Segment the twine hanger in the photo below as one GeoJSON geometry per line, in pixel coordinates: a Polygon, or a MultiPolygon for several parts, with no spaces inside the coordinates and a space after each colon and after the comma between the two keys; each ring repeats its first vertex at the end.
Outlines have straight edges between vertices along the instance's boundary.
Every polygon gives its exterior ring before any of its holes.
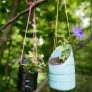
{"type": "MultiPolygon", "coordinates": [[[[26,42],[26,38],[28,30],[29,23],[30,17],[32,11],[31,11],[34,4],[33,2],[29,2],[28,4],[30,5],[29,10],[29,12],[27,22],[25,33],[23,40],[22,50],[21,52],[20,61],[20,65],[23,58],[24,50],[24,49],[26,42]]],[[[34,10],[33,22],[32,27],[33,25],[33,42],[34,40],[33,45],[33,52],[35,52],[36,50],[36,54],[35,58],[37,58],[37,51],[36,40],[36,21],[35,12],[34,10]]]]}
{"type": "MultiPolygon", "coordinates": [[[[57,0],[57,8],[56,21],[55,29],[54,36],[54,50],[56,48],[57,44],[57,38],[58,26],[59,22],[58,24],[59,11],[59,6],[60,0],[57,0]]],[[[66,18],[67,27],[69,35],[68,41],[70,38],[70,28],[68,15],[67,13],[66,0],[64,0],[64,4],[65,12],[66,16],[65,14],[66,18]]]]}
{"type": "Polygon", "coordinates": [[[66,17],[67,27],[69,35],[69,38],[67,39],[70,39],[70,27],[68,15],[66,3],[66,0],[64,0],[64,4],[66,17]]]}
{"type": "Polygon", "coordinates": [[[57,0],[57,10],[56,19],[56,23],[54,36],[54,50],[56,48],[57,42],[57,37],[58,25],[58,21],[59,9],[59,2],[61,1],[57,0]]]}
{"type": "Polygon", "coordinates": [[[33,20],[33,26],[32,24],[33,28],[33,52],[34,56],[33,54],[34,62],[36,65],[38,63],[37,56],[37,42],[36,29],[36,16],[35,11],[34,9],[33,20]]]}

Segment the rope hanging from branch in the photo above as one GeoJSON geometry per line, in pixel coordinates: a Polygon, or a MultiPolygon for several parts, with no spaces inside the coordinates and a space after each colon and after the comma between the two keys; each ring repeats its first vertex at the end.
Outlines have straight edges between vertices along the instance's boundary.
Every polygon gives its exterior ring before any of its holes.
{"type": "MultiPolygon", "coordinates": [[[[57,44],[57,38],[58,32],[57,34],[58,30],[58,28],[59,22],[58,24],[59,11],[59,6],[60,0],[57,0],[57,8],[56,21],[55,31],[54,36],[54,50],[56,48],[57,44]]],[[[66,0],[64,0],[64,4],[65,12],[66,19],[67,27],[69,35],[68,42],[70,38],[70,28],[68,15],[67,10],[66,4],[66,0]]]]}
{"type": "Polygon", "coordinates": [[[57,37],[58,25],[58,17],[59,13],[58,15],[59,7],[59,0],[57,0],[57,8],[56,21],[55,29],[54,38],[54,50],[56,48],[57,42],[57,37]]]}
{"type": "Polygon", "coordinates": [[[30,20],[31,10],[34,4],[33,2],[28,3],[30,4],[29,12],[28,17],[26,28],[24,37],[23,42],[21,54],[20,59],[20,64],[21,62],[23,57],[25,44],[26,44],[26,38],[28,30],[29,20],[30,20]]]}
{"type": "Polygon", "coordinates": [[[35,11],[34,9],[33,20],[33,25],[32,23],[33,29],[33,50],[34,58],[33,56],[34,60],[34,63],[38,64],[36,63],[38,63],[37,56],[37,42],[36,29],[36,18],[35,11]]]}
{"type": "Polygon", "coordinates": [[[66,17],[67,28],[68,30],[69,36],[68,41],[70,38],[70,28],[68,15],[66,3],[66,0],[64,0],[64,4],[66,17]]]}
{"type": "MultiPolygon", "coordinates": [[[[33,52],[34,56],[33,54],[34,62],[36,64],[38,64],[37,53],[37,41],[36,37],[37,39],[36,32],[36,16],[35,11],[34,9],[33,18],[33,25],[32,23],[33,29],[33,52]]],[[[33,1],[36,2],[36,0],[33,1]]]]}

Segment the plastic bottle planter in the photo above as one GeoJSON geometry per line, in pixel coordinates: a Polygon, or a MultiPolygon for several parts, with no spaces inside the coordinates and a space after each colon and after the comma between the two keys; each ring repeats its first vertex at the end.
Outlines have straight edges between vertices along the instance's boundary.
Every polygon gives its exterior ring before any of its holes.
{"type": "MultiPolygon", "coordinates": [[[[75,86],[75,69],[74,60],[72,48],[69,44],[65,47],[70,49],[70,54],[66,61],[62,64],[54,65],[52,65],[49,61],[48,65],[49,63],[49,86],[54,89],[63,91],[67,91],[72,90],[75,86]]],[[[62,54],[62,46],[58,46],[54,51],[51,56],[50,58],[56,58],[61,56],[62,54]]]]}
{"type": "Polygon", "coordinates": [[[17,88],[18,92],[31,92],[35,90],[37,86],[37,82],[38,72],[31,72],[31,73],[25,70],[22,65],[20,65],[18,75],[18,79],[17,88]]]}

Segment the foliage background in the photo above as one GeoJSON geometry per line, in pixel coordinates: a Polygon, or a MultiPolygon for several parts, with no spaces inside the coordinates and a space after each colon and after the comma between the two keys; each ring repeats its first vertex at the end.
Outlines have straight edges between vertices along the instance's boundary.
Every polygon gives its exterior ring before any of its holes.
{"type": "MultiPolygon", "coordinates": [[[[80,42],[80,44],[83,44],[82,48],[79,49],[75,51],[74,52],[76,68],[76,77],[77,83],[76,88],[72,91],[75,92],[92,92],[92,53],[92,28],[92,14],[91,10],[92,8],[91,3],[92,5],[91,0],[68,0],[67,3],[67,7],[69,19],[70,27],[74,25],[79,25],[82,27],[85,34],[85,38],[83,42],[80,42]]],[[[0,92],[16,92],[16,86],[18,67],[18,63],[20,55],[21,48],[22,46],[22,42],[24,35],[27,19],[28,14],[26,14],[22,16],[9,27],[9,33],[8,33],[4,30],[8,30],[8,28],[6,28],[2,30],[0,30],[0,41],[1,39],[1,38],[6,39],[6,44],[3,44],[3,54],[1,55],[0,62],[0,92]]],[[[40,54],[44,55],[44,59],[47,64],[48,59],[50,56],[53,50],[54,34],[55,27],[56,9],[56,4],[57,0],[49,0],[49,1],[36,8],[37,29],[37,34],[38,50],[40,54]]],[[[26,0],[0,0],[0,27],[2,27],[7,21],[13,17],[11,14],[12,11],[14,11],[15,15],[27,8],[26,0]],[[15,3],[18,2],[18,5],[16,5],[16,9],[14,9],[14,3],[15,3]]],[[[67,37],[67,33],[66,19],[65,15],[64,4],[63,0],[60,1],[59,14],[59,28],[58,32],[60,35],[64,33],[65,33],[67,37]]],[[[32,49],[32,27],[30,24],[29,29],[27,34],[26,43],[27,41],[25,48],[25,53],[29,53],[27,52],[32,49]]],[[[39,81],[38,79],[39,85],[47,76],[47,69],[46,67],[45,73],[39,73],[39,81]]],[[[50,92],[48,85],[47,87],[46,85],[42,92],[50,92]]],[[[75,49],[79,46],[78,44],[73,44],[73,49],[75,49]]],[[[72,41],[74,41],[73,38],[72,41]]],[[[1,46],[0,49],[2,49],[1,46]]]]}

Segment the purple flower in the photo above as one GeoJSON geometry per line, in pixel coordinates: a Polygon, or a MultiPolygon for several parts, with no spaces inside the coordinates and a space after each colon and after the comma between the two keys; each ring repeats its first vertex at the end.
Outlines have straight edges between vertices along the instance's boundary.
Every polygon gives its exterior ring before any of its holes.
{"type": "Polygon", "coordinates": [[[73,27],[72,30],[72,31],[74,35],[75,36],[81,39],[84,37],[84,34],[81,28],[77,27],[73,27]]]}

